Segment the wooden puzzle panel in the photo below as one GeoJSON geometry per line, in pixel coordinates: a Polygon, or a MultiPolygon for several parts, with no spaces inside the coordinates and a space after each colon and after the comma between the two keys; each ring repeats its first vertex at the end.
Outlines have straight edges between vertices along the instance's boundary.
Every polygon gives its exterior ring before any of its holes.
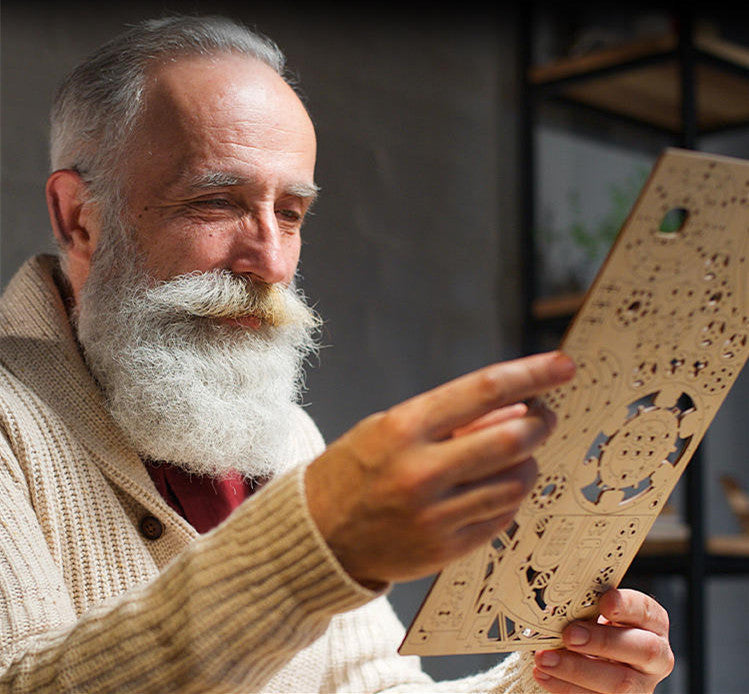
{"type": "Polygon", "coordinates": [[[488,544],[445,569],[436,580],[401,646],[400,653],[430,655],[534,649],[561,646],[560,632],[570,620],[595,616],[599,595],[619,583],[749,354],[749,285],[747,263],[749,244],[749,162],[669,149],[660,158],[583,305],[564,338],[561,348],[575,359],[579,369],[573,381],[545,395],[543,399],[557,414],[558,428],[536,454],[540,472],[535,487],[523,503],[512,525],[488,544]]]}

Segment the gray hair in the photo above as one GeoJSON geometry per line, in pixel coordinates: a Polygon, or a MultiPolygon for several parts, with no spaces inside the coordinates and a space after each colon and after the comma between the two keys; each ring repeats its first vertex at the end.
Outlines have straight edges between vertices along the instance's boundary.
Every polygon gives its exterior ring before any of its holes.
{"type": "Polygon", "coordinates": [[[228,53],[243,54],[266,63],[283,77],[285,62],[284,54],[270,39],[227,18],[215,16],[175,16],[144,21],[133,26],[105,44],[70,73],[58,89],[51,112],[50,151],[52,171],[63,169],[76,169],[88,185],[90,199],[101,202],[111,211],[120,201],[119,165],[141,111],[143,93],[149,68],[156,63],[184,56],[212,56],[228,53]]]}

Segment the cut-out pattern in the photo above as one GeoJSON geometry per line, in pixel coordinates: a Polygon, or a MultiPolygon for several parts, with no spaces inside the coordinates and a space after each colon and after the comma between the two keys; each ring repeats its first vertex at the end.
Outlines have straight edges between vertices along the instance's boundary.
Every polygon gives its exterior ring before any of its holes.
{"type": "Polygon", "coordinates": [[[485,546],[445,569],[435,582],[401,647],[401,653],[432,654],[495,652],[560,646],[560,632],[570,620],[594,616],[599,596],[620,581],[748,356],[749,348],[749,285],[746,258],[749,247],[749,162],[673,149],[662,155],[561,347],[574,358],[579,368],[573,381],[544,395],[545,403],[557,413],[557,429],[536,454],[541,473],[510,527],[485,546]]]}

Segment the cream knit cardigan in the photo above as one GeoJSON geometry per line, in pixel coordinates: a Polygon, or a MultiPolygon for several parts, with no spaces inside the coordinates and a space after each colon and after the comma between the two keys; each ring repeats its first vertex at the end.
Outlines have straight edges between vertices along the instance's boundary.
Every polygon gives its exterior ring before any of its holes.
{"type": "MultiPolygon", "coordinates": [[[[217,528],[202,537],[161,499],[139,458],[108,415],[99,390],[82,362],[55,282],[56,260],[42,256],[25,263],[0,299],[0,692],[45,692],[222,693],[257,692],[492,691],[521,694],[537,691],[530,656],[512,656],[489,672],[463,680],[434,684],[420,669],[418,659],[395,654],[404,631],[384,597],[364,589],[347,575],[321,538],[306,508],[302,466],[270,483],[217,528]],[[165,532],[152,541],[139,533],[140,520],[149,515],[159,519],[165,532]]],[[[324,448],[320,434],[301,408],[293,425],[297,433],[299,463],[310,461],[324,448]]]]}

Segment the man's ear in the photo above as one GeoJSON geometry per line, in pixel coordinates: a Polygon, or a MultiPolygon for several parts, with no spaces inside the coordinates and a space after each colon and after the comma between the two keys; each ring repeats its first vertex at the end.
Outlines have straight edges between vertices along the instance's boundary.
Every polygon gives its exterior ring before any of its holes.
{"type": "Polygon", "coordinates": [[[68,261],[71,265],[82,264],[87,268],[99,239],[99,229],[98,218],[93,204],[87,201],[87,186],[78,172],[70,169],[54,171],[48,178],[45,190],[49,214],[54,234],[60,246],[68,256],[68,261]]]}

